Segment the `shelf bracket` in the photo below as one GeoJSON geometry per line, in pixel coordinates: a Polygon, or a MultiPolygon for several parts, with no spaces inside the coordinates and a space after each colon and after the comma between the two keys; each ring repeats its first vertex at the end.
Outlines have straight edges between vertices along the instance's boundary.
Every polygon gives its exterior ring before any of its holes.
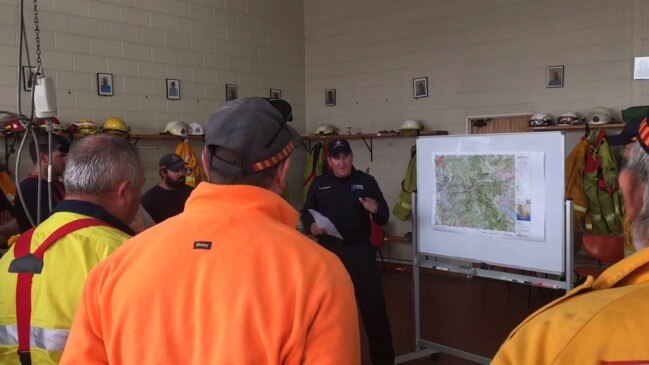
{"type": "Polygon", "coordinates": [[[367,148],[370,153],[370,162],[374,161],[373,160],[373,138],[370,137],[369,140],[369,146],[366,139],[366,137],[363,137],[361,138],[365,144],[367,148]]]}

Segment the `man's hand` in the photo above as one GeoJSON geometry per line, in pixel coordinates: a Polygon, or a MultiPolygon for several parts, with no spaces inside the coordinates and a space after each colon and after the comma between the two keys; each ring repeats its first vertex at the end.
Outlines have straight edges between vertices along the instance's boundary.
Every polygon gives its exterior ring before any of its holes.
{"type": "Polygon", "coordinates": [[[322,228],[320,228],[315,222],[311,224],[310,230],[312,235],[321,235],[326,233],[326,230],[322,228]]]}
{"type": "Polygon", "coordinates": [[[378,211],[378,203],[372,198],[364,198],[360,197],[359,200],[366,210],[371,213],[374,214],[378,211]]]}

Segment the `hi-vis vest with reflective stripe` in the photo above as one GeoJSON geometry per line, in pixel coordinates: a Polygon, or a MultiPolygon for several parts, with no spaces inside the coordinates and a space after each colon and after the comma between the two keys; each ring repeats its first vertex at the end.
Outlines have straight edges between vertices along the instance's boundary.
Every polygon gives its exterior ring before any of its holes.
{"type": "Polygon", "coordinates": [[[578,143],[573,149],[566,160],[566,188],[565,192],[566,198],[573,201],[573,220],[574,244],[577,251],[581,246],[581,241],[580,237],[588,207],[588,201],[584,189],[584,164],[588,147],[588,140],[583,136],[578,143]]]}
{"type": "Polygon", "coordinates": [[[590,228],[587,221],[587,229],[597,234],[613,234],[618,235],[624,233],[622,226],[622,202],[617,182],[618,170],[617,163],[613,157],[605,137],[605,132],[601,130],[592,132],[588,139],[589,143],[584,168],[584,189],[589,202],[590,228]]]}
{"type": "Polygon", "coordinates": [[[411,146],[411,158],[404,179],[401,184],[401,191],[395,204],[392,212],[394,216],[403,221],[407,220],[411,216],[412,206],[411,202],[412,198],[412,194],[417,188],[416,150],[416,146],[411,146]]]}
{"type": "MultiPolygon", "coordinates": [[[[43,272],[33,277],[32,294],[31,339],[31,355],[33,364],[55,364],[59,362],[88,272],[120,246],[130,236],[114,227],[88,227],[68,235],[62,239],[45,253],[43,272]]],[[[14,259],[13,248],[0,259],[0,364],[19,364],[17,353],[16,313],[15,308],[16,274],[8,272],[9,263],[14,259]]],[[[34,233],[30,251],[34,251],[46,237],[59,227],[71,221],[88,217],[84,215],[68,212],[58,212],[43,222],[34,233]]]]}
{"type": "Polygon", "coordinates": [[[307,156],[305,170],[303,176],[303,201],[305,200],[311,184],[316,177],[322,175],[325,171],[325,155],[326,155],[324,146],[321,142],[317,142],[311,149],[307,151],[307,156]]]}

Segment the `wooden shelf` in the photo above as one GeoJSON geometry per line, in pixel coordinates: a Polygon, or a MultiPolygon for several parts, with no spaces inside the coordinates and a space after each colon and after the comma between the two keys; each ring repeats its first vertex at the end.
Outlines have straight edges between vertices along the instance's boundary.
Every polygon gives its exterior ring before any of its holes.
{"type": "Polygon", "coordinates": [[[389,242],[394,243],[404,243],[408,244],[412,243],[410,239],[408,237],[404,236],[400,236],[386,235],[384,238],[384,242],[389,243],[389,242]]]}
{"type": "Polygon", "coordinates": [[[201,135],[197,136],[198,135],[179,136],[167,134],[131,134],[130,139],[134,141],[134,145],[140,140],[171,140],[180,141],[184,139],[200,141],[204,141],[205,136],[201,135]]]}
{"type": "Polygon", "coordinates": [[[313,135],[301,136],[302,144],[307,150],[311,150],[311,141],[323,141],[338,138],[350,140],[361,139],[364,143],[370,153],[370,161],[373,161],[373,139],[394,138],[415,138],[419,136],[449,135],[447,131],[439,131],[422,131],[417,135],[405,135],[398,132],[392,132],[365,134],[341,135],[336,134],[332,135],[313,135]],[[308,140],[308,146],[303,142],[308,140]]]}
{"type": "MultiPolygon", "coordinates": [[[[417,137],[417,135],[404,135],[398,132],[387,132],[385,133],[355,134],[347,135],[340,135],[336,134],[332,135],[311,135],[301,136],[301,139],[310,141],[315,140],[326,140],[338,138],[350,140],[356,139],[375,138],[410,138],[417,137]]],[[[421,131],[419,135],[420,136],[448,135],[448,131],[439,131],[421,131]]]]}
{"type": "Polygon", "coordinates": [[[580,131],[588,129],[594,130],[605,129],[620,129],[624,127],[625,123],[609,123],[611,124],[595,125],[557,125],[538,127],[532,127],[531,130],[536,131],[580,131]]]}

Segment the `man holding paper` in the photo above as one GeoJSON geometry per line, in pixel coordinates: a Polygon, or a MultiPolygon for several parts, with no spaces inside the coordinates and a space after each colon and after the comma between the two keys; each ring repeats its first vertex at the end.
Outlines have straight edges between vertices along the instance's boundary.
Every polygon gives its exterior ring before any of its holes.
{"type": "Polygon", "coordinates": [[[327,162],[332,171],[316,178],[310,187],[301,215],[303,225],[307,231],[315,236],[321,245],[337,255],[343,263],[349,273],[355,288],[355,294],[369,342],[370,354],[374,365],[394,363],[394,354],[391,331],[386,311],[380,273],[377,267],[373,248],[370,241],[371,220],[378,225],[386,225],[389,217],[389,209],[375,178],[353,168],[353,156],[349,142],[343,139],[334,139],[329,142],[327,162]]]}

